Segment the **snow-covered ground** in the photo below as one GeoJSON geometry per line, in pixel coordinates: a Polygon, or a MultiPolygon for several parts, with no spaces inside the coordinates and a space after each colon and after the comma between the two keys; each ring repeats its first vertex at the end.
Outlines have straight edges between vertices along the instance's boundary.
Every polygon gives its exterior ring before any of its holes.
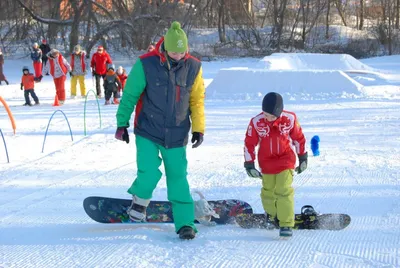
{"type": "MultiPolygon", "coordinates": [[[[211,227],[200,226],[197,238],[192,241],[180,241],[171,224],[149,225],[106,225],[93,222],[86,215],[82,207],[83,198],[91,195],[130,198],[126,191],[135,177],[136,170],[134,141],[127,145],[114,139],[116,106],[104,106],[101,99],[101,129],[97,105],[93,95],[89,95],[86,114],[87,136],[84,135],[84,99],[68,100],[63,107],[53,107],[54,86],[50,77],[46,76],[36,89],[41,105],[37,107],[23,107],[23,92],[18,89],[22,65],[31,65],[28,60],[6,61],[5,73],[12,84],[0,86],[0,94],[7,102],[14,116],[17,128],[15,136],[5,110],[0,106],[0,128],[4,134],[10,160],[8,164],[4,148],[0,143],[0,267],[277,267],[400,267],[400,90],[398,84],[392,84],[400,76],[400,62],[397,57],[383,57],[362,61],[371,68],[364,69],[382,75],[391,75],[391,79],[382,79],[374,90],[348,93],[339,88],[335,91],[336,77],[324,76],[325,83],[331,89],[311,87],[305,92],[297,88],[299,81],[283,74],[302,69],[291,61],[290,70],[279,70],[293,86],[290,91],[279,91],[284,95],[286,108],[297,113],[308,141],[315,135],[319,135],[321,155],[313,158],[310,153],[308,170],[294,178],[296,213],[303,205],[310,204],[322,213],[346,213],[352,216],[352,224],[343,231],[296,231],[289,241],[279,241],[277,231],[246,230],[234,225],[211,227]],[[61,112],[55,114],[50,125],[43,153],[42,149],[45,131],[51,115],[60,108],[68,118],[73,134],[72,142],[67,124],[61,112]],[[391,94],[380,94],[388,89],[391,94]]],[[[262,212],[259,180],[248,178],[243,168],[243,140],[249,119],[259,112],[263,95],[272,89],[270,81],[264,81],[264,90],[253,90],[262,80],[247,80],[247,87],[216,96],[207,95],[205,142],[197,149],[188,148],[189,179],[192,189],[201,191],[209,199],[235,198],[244,200],[251,204],[255,212],[262,212]],[[231,98],[234,94],[242,95],[250,92],[247,97],[231,98]]],[[[244,59],[203,63],[204,75],[207,85],[219,76],[219,69],[232,67],[252,69],[262,64],[261,59],[244,59]]],[[[166,201],[166,183],[163,177],[154,193],[154,199],[166,201]]],[[[234,86],[235,77],[225,76],[216,92],[234,86]]],[[[289,55],[278,55],[278,62],[289,62],[289,55]]],[[[87,76],[86,83],[88,88],[93,89],[91,77],[87,76]]],[[[332,69],[349,72],[340,66],[328,66],[332,69]]],[[[316,73],[325,68],[314,67],[316,73]]],[[[373,86],[379,83],[368,79],[373,86]]]]}

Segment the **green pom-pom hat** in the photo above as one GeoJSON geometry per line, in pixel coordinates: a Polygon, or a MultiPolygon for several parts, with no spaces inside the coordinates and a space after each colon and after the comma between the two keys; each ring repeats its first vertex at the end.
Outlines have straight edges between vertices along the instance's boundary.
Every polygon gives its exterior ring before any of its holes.
{"type": "Polygon", "coordinates": [[[174,21],[164,37],[164,47],[166,51],[180,53],[186,52],[188,49],[188,40],[185,32],[181,29],[181,25],[178,21],[174,21]]]}

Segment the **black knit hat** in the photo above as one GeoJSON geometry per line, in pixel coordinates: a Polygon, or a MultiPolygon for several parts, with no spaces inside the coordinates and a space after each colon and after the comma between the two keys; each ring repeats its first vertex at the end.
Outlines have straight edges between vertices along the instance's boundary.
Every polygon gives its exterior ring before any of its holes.
{"type": "Polygon", "coordinates": [[[282,96],[278,93],[274,92],[270,92],[263,98],[262,107],[262,109],[263,111],[276,116],[276,117],[280,117],[281,114],[283,110],[283,100],[282,96]]]}

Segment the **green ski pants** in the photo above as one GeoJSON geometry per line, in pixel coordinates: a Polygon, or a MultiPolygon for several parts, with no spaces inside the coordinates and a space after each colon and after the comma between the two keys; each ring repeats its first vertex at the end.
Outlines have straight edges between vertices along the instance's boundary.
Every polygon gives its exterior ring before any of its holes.
{"type": "Polygon", "coordinates": [[[288,169],[276,174],[262,174],[262,181],[261,198],[263,207],[266,212],[273,217],[278,217],[280,227],[294,227],[294,190],[292,186],[293,178],[293,169],[288,169]]]}
{"type": "Polygon", "coordinates": [[[168,149],[136,134],[137,168],[138,170],[136,179],[128,190],[129,193],[143,199],[151,199],[153,192],[161,178],[162,174],[159,168],[163,160],[164,164],[166,177],[168,199],[172,204],[172,209],[176,233],[182,226],[190,226],[197,232],[194,222],[195,218],[194,213],[194,204],[187,179],[187,168],[186,147],[181,147],[168,149]]]}

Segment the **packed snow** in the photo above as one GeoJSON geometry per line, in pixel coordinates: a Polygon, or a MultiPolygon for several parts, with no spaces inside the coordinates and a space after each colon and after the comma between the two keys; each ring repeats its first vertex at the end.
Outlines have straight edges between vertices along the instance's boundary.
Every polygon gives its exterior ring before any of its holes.
{"type": "MultiPolygon", "coordinates": [[[[52,107],[55,91],[51,77],[45,76],[41,83],[37,83],[35,90],[41,102],[40,106],[24,107],[23,93],[19,88],[23,65],[32,66],[29,60],[6,60],[4,71],[11,85],[0,85],[0,94],[9,105],[16,122],[16,135],[4,107],[0,107],[0,126],[7,146],[10,163],[7,163],[5,147],[0,144],[0,267],[294,267],[400,267],[400,63],[398,56],[375,58],[359,61],[347,55],[274,54],[268,57],[235,59],[203,63],[205,82],[207,86],[206,103],[206,130],[204,143],[197,149],[188,148],[189,172],[188,177],[192,190],[200,190],[209,200],[231,198],[247,201],[258,214],[263,212],[259,196],[261,184],[259,180],[247,177],[243,167],[243,140],[249,119],[261,111],[261,99],[267,92],[276,90],[284,96],[285,109],[296,112],[307,139],[307,147],[310,153],[308,170],[294,178],[296,213],[305,205],[312,205],[320,213],[347,213],[353,218],[350,226],[341,231],[329,231],[295,230],[291,240],[280,240],[277,231],[249,230],[233,225],[210,227],[199,225],[199,235],[192,241],[179,241],[172,224],[107,225],[94,222],[84,212],[82,205],[84,197],[95,195],[122,198],[131,198],[126,192],[136,175],[134,134],[130,145],[114,139],[117,105],[104,106],[104,99],[100,99],[100,117],[94,94],[89,93],[85,111],[85,99],[68,99],[62,107],[52,107]],[[314,135],[319,135],[321,156],[312,157],[309,142],[314,135]],[[50,118],[55,111],[45,143],[44,136],[50,118]],[[72,141],[63,111],[72,129],[72,141]],[[265,67],[266,62],[271,62],[270,70],[265,67]]],[[[153,195],[153,200],[167,200],[166,184],[163,176],[153,195]]],[[[86,88],[95,89],[90,75],[86,77],[86,88]]],[[[128,71],[134,62],[120,62],[128,71]]],[[[67,78],[67,96],[71,95],[67,78]]]]}

